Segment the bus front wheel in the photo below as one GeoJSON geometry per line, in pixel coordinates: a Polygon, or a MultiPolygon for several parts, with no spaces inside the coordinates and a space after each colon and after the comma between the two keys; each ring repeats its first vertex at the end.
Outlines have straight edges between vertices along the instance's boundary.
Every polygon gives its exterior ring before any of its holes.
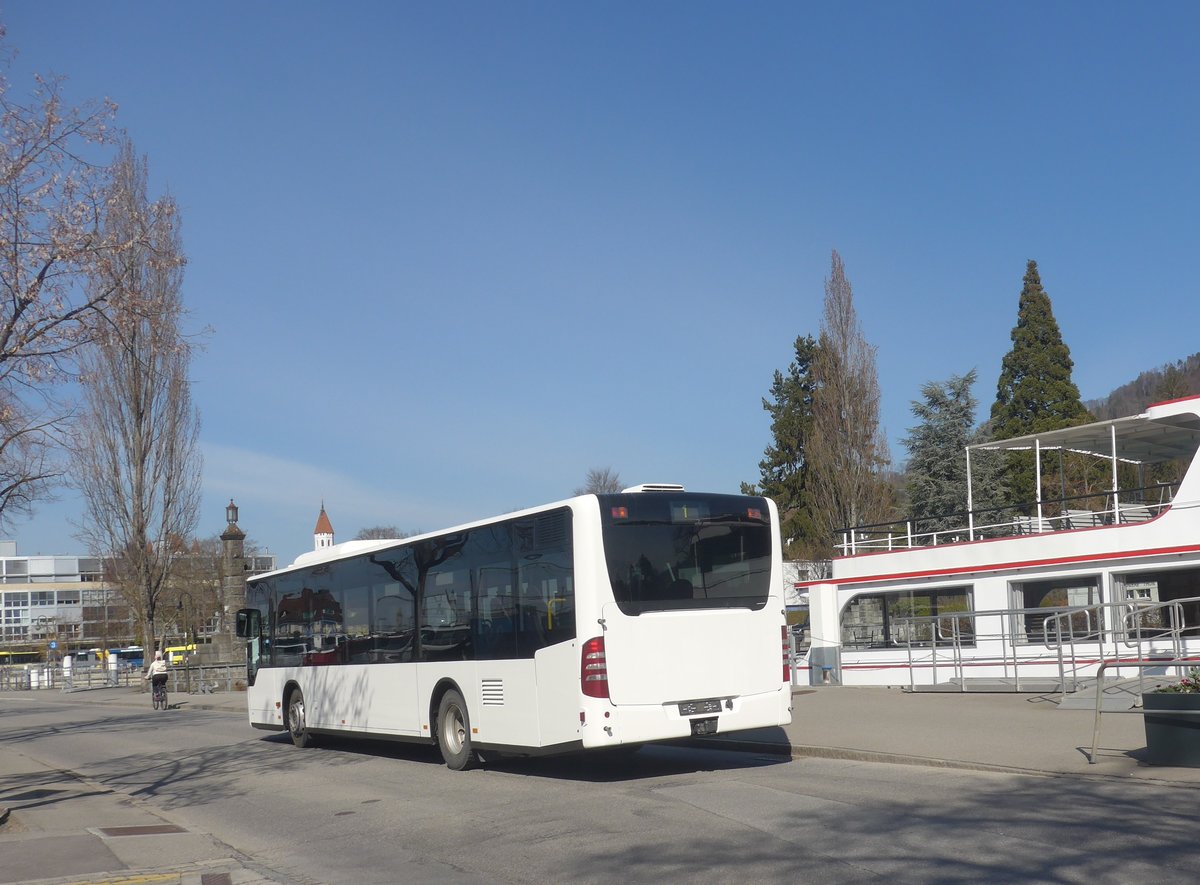
{"type": "Polygon", "coordinates": [[[440,752],[448,768],[452,770],[463,770],[469,767],[473,761],[474,755],[470,733],[470,722],[466,705],[459,691],[451,689],[443,696],[438,709],[437,728],[437,736],[440,752]]]}
{"type": "Polygon", "coordinates": [[[286,705],[288,730],[295,746],[301,748],[309,747],[312,743],[312,736],[307,728],[304,697],[302,691],[296,687],[290,694],[286,705]]]}

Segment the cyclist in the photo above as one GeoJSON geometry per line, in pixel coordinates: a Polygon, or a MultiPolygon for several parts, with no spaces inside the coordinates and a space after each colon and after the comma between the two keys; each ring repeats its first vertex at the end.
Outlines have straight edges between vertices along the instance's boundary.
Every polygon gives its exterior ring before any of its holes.
{"type": "Polygon", "coordinates": [[[156,709],[161,699],[164,708],[166,695],[165,688],[168,677],[168,667],[160,649],[155,652],[155,657],[143,678],[152,681],[152,696],[153,703],[156,709]]]}

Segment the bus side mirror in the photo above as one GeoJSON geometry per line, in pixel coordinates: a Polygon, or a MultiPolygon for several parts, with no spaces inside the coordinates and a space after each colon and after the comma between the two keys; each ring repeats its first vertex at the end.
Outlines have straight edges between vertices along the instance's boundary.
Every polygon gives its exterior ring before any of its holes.
{"type": "Polygon", "coordinates": [[[260,611],[256,609],[241,609],[236,612],[236,634],[239,638],[250,639],[260,638],[262,631],[262,616],[260,611]]]}

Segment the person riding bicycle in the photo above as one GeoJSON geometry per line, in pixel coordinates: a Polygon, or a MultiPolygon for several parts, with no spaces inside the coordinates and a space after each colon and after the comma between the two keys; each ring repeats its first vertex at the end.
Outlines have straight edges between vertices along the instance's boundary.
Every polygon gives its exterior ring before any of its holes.
{"type": "Polygon", "coordinates": [[[155,659],[150,665],[146,673],[143,678],[151,681],[154,690],[158,690],[160,686],[165,686],[168,679],[168,664],[163,658],[161,650],[155,651],[155,659]]]}

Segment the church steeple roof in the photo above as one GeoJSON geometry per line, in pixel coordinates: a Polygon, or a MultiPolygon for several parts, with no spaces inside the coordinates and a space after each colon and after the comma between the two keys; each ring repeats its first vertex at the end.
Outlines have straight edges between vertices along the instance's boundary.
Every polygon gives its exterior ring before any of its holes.
{"type": "Polygon", "coordinates": [[[320,511],[314,531],[314,534],[323,534],[334,535],[334,530],[322,502],[320,511]]]}

